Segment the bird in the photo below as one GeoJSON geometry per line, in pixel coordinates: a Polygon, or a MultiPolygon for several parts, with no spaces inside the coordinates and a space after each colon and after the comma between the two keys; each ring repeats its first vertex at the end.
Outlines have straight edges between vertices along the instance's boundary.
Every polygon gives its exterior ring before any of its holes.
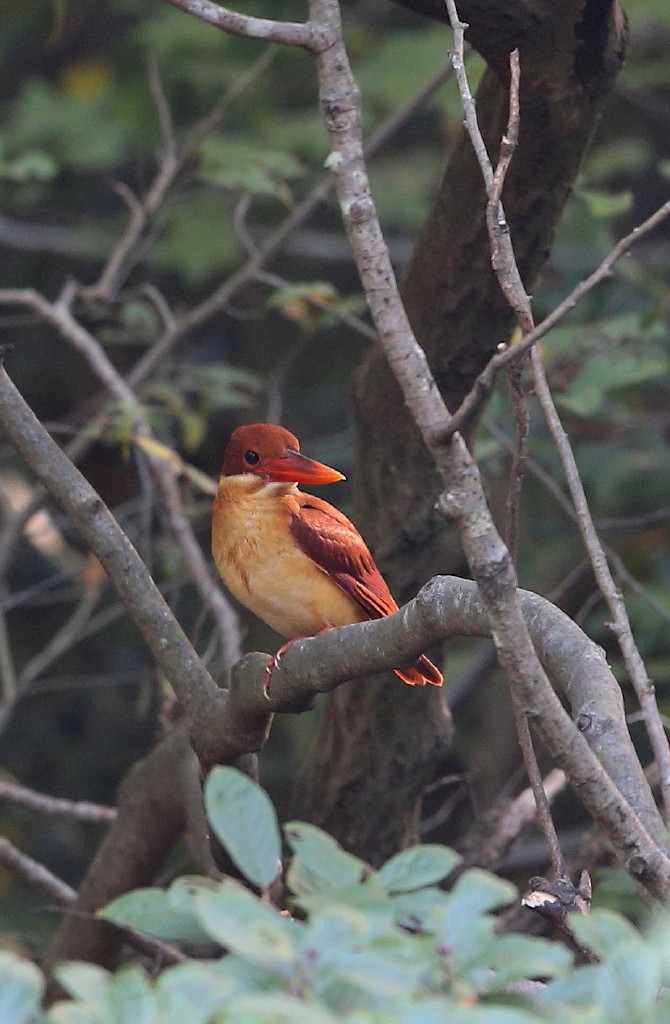
{"type": "MultiPolygon", "coordinates": [[[[324,500],[300,490],[297,484],[320,485],[345,479],[340,472],[301,454],[299,441],[289,430],[274,424],[256,423],[236,427],[228,441],[212,510],[212,555],[219,574],[228,591],[243,605],[288,641],[317,634],[331,628],[384,617],[399,609],[361,534],[344,514],[324,500]]],[[[408,685],[442,684],[442,673],[422,654],[413,667],[393,670],[408,685]]]]}

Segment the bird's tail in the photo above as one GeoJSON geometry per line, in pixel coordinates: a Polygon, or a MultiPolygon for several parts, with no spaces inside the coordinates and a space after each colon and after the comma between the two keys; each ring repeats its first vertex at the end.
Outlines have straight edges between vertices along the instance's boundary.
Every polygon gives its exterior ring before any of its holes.
{"type": "Polygon", "coordinates": [[[441,686],[443,682],[443,677],[441,672],[437,668],[425,655],[421,655],[415,666],[402,670],[398,669],[394,670],[397,676],[404,682],[409,685],[418,685],[422,686],[428,683],[437,686],[441,686]]]}

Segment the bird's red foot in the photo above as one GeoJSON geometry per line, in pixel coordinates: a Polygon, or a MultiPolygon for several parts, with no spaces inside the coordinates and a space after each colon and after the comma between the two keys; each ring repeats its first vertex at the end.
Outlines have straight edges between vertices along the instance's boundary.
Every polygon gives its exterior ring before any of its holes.
{"type": "MultiPolygon", "coordinates": [[[[268,662],[264,671],[262,683],[264,691],[267,697],[273,671],[279,664],[281,659],[294,639],[299,639],[297,636],[283,643],[277,652],[268,662]]],[[[327,625],[313,635],[317,636],[324,632],[334,627],[327,625]]]]}
{"type": "Polygon", "coordinates": [[[264,671],[262,683],[265,694],[267,695],[273,671],[279,664],[281,659],[290,645],[291,641],[289,640],[281,646],[277,652],[268,662],[264,671]]]}

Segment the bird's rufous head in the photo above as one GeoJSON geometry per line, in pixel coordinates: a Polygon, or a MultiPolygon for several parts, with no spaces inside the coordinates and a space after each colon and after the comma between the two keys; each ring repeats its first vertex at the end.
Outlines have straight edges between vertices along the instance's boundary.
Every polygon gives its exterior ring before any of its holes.
{"type": "Polygon", "coordinates": [[[259,423],[242,426],[233,431],[225,451],[222,474],[228,476],[249,473],[264,477],[273,482],[288,482],[310,484],[324,484],[344,479],[343,475],[336,470],[301,455],[298,439],[286,429],[275,425],[259,423]]]}

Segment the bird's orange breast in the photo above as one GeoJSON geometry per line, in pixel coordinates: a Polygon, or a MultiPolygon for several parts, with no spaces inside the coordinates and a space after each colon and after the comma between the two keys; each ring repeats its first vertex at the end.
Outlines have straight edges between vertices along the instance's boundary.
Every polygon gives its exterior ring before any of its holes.
{"type": "Polygon", "coordinates": [[[289,508],[290,496],[296,490],[293,484],[272,483],[249,474],[221,478],[213,508],[212,545],[213,558],[224,584],[236,599],[279,633],[288,638],[313,635],[326,627],[345,625],[364,620],[368,617],[359,604],[350,597],[314,562],[298,547],[290,531],[291,513],[289,508]]]}

